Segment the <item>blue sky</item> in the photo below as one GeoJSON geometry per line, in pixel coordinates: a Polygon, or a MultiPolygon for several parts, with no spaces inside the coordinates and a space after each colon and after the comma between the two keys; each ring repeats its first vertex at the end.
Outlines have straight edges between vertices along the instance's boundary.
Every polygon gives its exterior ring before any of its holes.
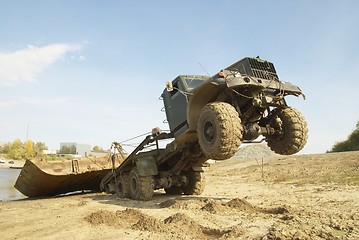
{"type": "Polygon", "coordinates": [[[43,1],[5,1],[0,1],[0,142],[12,141],[17,138],[25,141],[29,122],[29,139],[45,142],[50,149],[58,149],[61,142],[74,141],[108,148],[113,140],[121,141],[148,132],[154,127],[169,128],[163,122],[165,114],[160,111],[163,105],[159,98],[167,81],[173,79],[180,74],[206,74],[200,64],[212,75],[221,69],[246,56],[257,56],[273,62],[281,79],[299,85],[307,96],[307,100],[294,97],[288,97],[289,104],[301,111],[308,121],[309,129],[309,141],[301,153],[320,153],[330,149],[335,142],[346,139],[359,119],[358,80],[359,60],[359,1],[330,1],[263,1],[87,1],[83,0],[43,1]]]}

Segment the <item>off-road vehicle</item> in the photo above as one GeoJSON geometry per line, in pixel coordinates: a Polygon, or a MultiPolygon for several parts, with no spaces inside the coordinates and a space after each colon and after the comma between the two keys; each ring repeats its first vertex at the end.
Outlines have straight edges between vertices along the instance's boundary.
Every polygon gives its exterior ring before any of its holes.
{"type": "Polygon", "coordinates": [[[171,82],[167,82],[167,86],[162,94],[167,118],[170,128],[178,143],[187,142],[198,143],[203,153],[209,158],[219,160],[228,159],[234,155],[242,142],[254,142],[261,135],[271,149],[278,154],[287,155],[295,154],[303,148],[307,140],[307,125],[305,119],[299,111],[288,106],[285,100],[286,95],[305,96],[300,88],[288,82],[281,81],[276,72],[273,63],[258,58],[251,58],[247,57],[222,70],[214,76],[184,75],[179,76],[171,82]]]}

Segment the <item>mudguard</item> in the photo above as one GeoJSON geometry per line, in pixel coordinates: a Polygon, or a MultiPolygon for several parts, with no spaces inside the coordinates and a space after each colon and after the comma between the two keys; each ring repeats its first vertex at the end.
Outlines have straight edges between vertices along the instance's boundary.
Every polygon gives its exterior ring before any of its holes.
{"type": "Polygon", "coordinates": [[[142,176],[153,176],[158,174],[158,172],[156,164],[154,157],[150,156],[147,157],[139,158],[135,160],[136,165],[138,172],[139,175],[142,176]]]}

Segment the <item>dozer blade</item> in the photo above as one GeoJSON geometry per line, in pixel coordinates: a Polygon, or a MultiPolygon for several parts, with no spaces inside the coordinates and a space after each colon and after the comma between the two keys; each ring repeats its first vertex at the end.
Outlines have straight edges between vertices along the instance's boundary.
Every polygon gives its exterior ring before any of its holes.
{"type": "Polygon", "coordinates": [[[34,163],[34,162],[27,160],[24,165],[16,182],[14,187],[17,189],[23,194],[30,197],[52,196],[72,192],[85,190],[100,191],[100,182],[105,175],[111,171],[113,165],[108,162],[104,165],[99,162],[90,161],[87,159],[75,160],[56,162],[48,162],[42,161],[34,163]]]}

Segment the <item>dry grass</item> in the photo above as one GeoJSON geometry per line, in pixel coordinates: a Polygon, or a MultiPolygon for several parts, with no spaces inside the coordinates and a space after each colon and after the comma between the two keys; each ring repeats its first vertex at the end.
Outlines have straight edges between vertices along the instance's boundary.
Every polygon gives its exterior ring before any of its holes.
{"type": "Polygon", "coordinates": [[[359,152],[348,152],[346,153],[332,153],[313,155],[301,155],[285,157],[281,157],[263,165],[263,174],[261,167],[256,165],[245,168],[241,170],[241,175],[249,180],[263,180],[267,182],[278,183],[287,183],[300,185],[307,184],[329,184],[327,183],[342,185],[359,185],[359,152]],[[257,173],[259,174],[253,174],[253,172],[257,173]]]}

